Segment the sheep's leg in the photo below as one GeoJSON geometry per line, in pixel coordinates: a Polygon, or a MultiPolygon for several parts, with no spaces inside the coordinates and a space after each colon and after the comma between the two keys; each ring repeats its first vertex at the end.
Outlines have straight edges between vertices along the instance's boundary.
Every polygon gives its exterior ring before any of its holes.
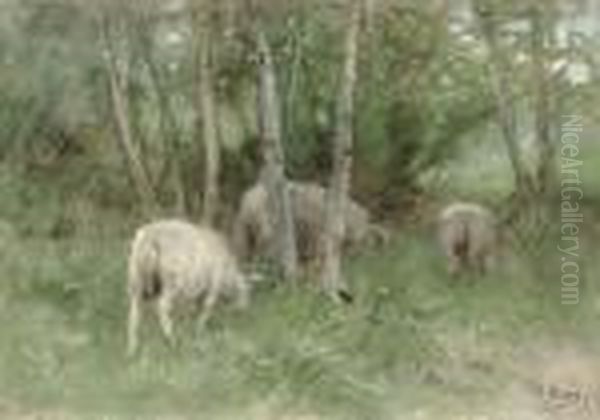
{"type": "Polygon", "coordinates": [[[481,277],[485,276],[488,267],[487,262],[488,253],[486,248],[480,245],[472,248],[468,256],[471,268],[475,274],[481,277]]]}
{"type": "Polygon", "coordinates": [[[169,344],[174,344],[173,329],[173,323],[171,315],[172,310],[173,306],[173,299],[170,294],[166,293],[161,296],[157,302],[157,309],[159,321],[164,335],[169,344]]]}
{"type": "Polygon", "coordinates": [[[484,252],[480,253],[475,259],[475,267],[479,275],[484,276],[493,268],[494,263],[494,259],[492,255],[484,252]]]}
{"type": "Polygon", "coordinates": [[[450,276],[455,277],[458,275],[461,270],[461,268],[464,263],[461,257],[452,252],[451,252],[447,254],[448,260],[448,272],[450,276]]]}
{"type": "Polygon", "coordinates": [[[138,334],[139,326],[141,318],[141,304],[140,299],[136,296],[131,296],[130,299],[130,304],[128,322],[128,342],[127,353],[129,357],[134,356],[137,351],[138,347],[138,334]]]}
{"type": "Polygon", "coordinates": [[[218,293],[214,290],[209,290],[204,300],[203,305],[203,311],[200,317],[198,322],[200,327],[204,328],[206,324],[212,313],[214,307],[217,301],[218,293]]]}

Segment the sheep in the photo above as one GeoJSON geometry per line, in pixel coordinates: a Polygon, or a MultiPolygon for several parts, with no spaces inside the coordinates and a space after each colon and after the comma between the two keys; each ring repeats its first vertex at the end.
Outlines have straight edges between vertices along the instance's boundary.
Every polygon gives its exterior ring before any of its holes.
{"type": "Polygon", "coordinates": [[[232,237],[237,254],[242,260],[246,260],[253,256],[259,254],[258,250],[261,250],[260,254],[273,255],[274,250],[270,249],[274,236],[274,226],[269,217],[267,189],[261,183],[257,183],[252,187],[244,192],[237,214],[235,217],[232,237]]]}
{"type": "MultiPolygon", "coordinates": [[[[269,257],[273,257],[274,236],[273,227],[270,221],[267,198],[267,191],[262,183],[257,183],[244,193],[234,225],[234,236],[236,245],[240,255],[246,259],[261,255],[269,257]]],[[[319,185],[314,183],[289,181],[288,183],[296,232],[297,245],[300,259],[304,263],[318,258],[321,237],[325,224],[325,214],[327,202],[327,190],[319,185]]],[[[345,216],[346,220],[346,230],[344,238],[344,248],[347,253],[353,253],[366,246],[385,241],[386,237],[384,230],[370,222],[369,212],[359,204],[350,199],[347,203],[345,216]]]]}
{"type": "Polygon", "coordinates": [[[240,271],[235,257],[230,250],[224,236],[209,228],[196,226],[180,220],[160,220],[143,226],[138,229],[131,244],[128,265],[128,292],[129,304],[128,327],[128,355],[133,356],[138,350],[138,332],[144,303],[151,302],[155,303],[160,326],[168,342],[173,343],[173,332],[172,311],[175,306],[203,298],[203,311],[198,321],[202,327],[209,318],[214,307],[221,296],[235,297],[240,307],[247,306],[249,298],[249,286],[246,278],[240,271]]]}
{"type": "Polygon", "coordinates": [[[447,206],[439,213],[438,222],[438,231],[440,244],[448,259],[448,272],[454,276],[469,269],[474,269],[484,275],[493,262],[498,240],[498,231],[497,220],[491,211],[479,204],[463,202],[457,202],[447,206]]]}

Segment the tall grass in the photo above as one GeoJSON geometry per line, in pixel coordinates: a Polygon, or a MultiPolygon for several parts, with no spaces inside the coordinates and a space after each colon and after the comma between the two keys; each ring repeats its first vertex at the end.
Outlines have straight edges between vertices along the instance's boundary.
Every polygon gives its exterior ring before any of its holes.
{"type": "Polygon", "coordinates": [[[190,316],[178,324],[179,345],[173,350],[165,345],[151,311],[143,331],[143,351],[137,360],[124,358],[126,306],[125,295],[125,236],[99,241],[75,237],[59,241],[37,238],[14,240],[2,254],[0,265],[0,400],[8,400],[30,411],[62,411],[81,419],[110,414],[119,418],[157,418],[177,415],[183,418],[242,418],[244,413],[271,413],[272,417],[261,414],[256,418],[281,418],[272,413],[312,413],[322,418],[386,419],[424,406],[465,405],[490,398],[511,377],[510,362],[513,349],[527,342],[559,332],[584,339],[594,319],[586,302],[576,309],[562,307],[554,286],[545,279],[535,277],[534,262],[514,256],[486,279],[449,279],[442,260],[425,232],[407,230],[384,252],[349,261],[347,273],[357,301],[351,306],[335,306],[306,284],[297,289],[268,282],[257,287],[250,310],[242,314],[222,306],[206,330],[199,331],[190,316]]]}

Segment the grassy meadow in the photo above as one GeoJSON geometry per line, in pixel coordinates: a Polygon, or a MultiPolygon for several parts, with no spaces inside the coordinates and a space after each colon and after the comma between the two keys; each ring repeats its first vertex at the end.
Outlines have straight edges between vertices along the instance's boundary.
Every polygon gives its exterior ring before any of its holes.
{"type": "MultiPolygon", "coordinates": [[[[553,242],[534,259],[507,250],[493,273],[484,278],[449,278],[428,224],[397,229],[388,248],[347,261],[346,272],[355,296],[355,304],[339,307],[317,293],[310,280],[296,288],[269,280],[255,285],[252,305],[244,314],[222,306],[204,331],[198,329],[189,313],[178,325],[179,346],[170,349],[161,337],[153,312],[148,311],[139,358],[130,361],[125,356],[125,325],[126,319],[125,270],[128,239],[135,225],[107,214],[100,225],[56,240],[39,233],[21,233],[6,222],[0,231],[0,419],[407,419],[544,419],[547,370],[563,364],[568,375],[573,361],[584,362],[583,372],[593,372],[600,341],[596,333],[600,308],[596,282],[600,272],[598,237],[590,231],[583,236],[582,265],[585,271],[579,306],[561,305],[558,255],[553,242]]],[[[22,208],[22,219],[41,217],[37,207],[22,208]]],[[[575,378],[585,384],[584,375],[575,378]]]]}
{"type": "Polygon", "coordinates": [[[600,9],[594,1],[365,1],[364,26],[353,43],[346,15],[347,0],[179,1],[0,1],[0,420],[600,420],[600,105],[600,9]],[[218,216],[229,225],[244,190],[258,179],[270,149],[289,179],[327,184],[337,161],[331,151],[349,152],[333,143],[347,131],[352,138],[352,195],[390,230],[391,243],[344,260],[343,271],[355,301],[339,306],[319,292],[315,278],[289,285],[269,276],[254,285],[249,308],[242,312],[222,304],[202,330],[190,310],[176,324],[177,346],[167,346],[150,307],[141,328],[141,353],[134,359],[126,358],[126,264],[129,241],[146,214],[186,214],[200,220],[212,164],[218,167],[218,216]],[[561,302],[560,202],[541,207],[548,236],[527,239],[528,227],[536,234],[538,213],[519,219],[519,235],[507,235],[496,265],[486,276],[450,277],[436,241],[433,222],[440,207],[455,199],[486,204],[503,219],[513,201],[518,167],[550,190],[555,179],[541,177],[560,156],[559,129],[562,114],[584,115],[578,144],[585,220],[579,232],[579,303],[567,306],[561,302]],[[511,168],[507,148],[513,145],[520,165],[511,168]],[[271,144],[281,136],[282,157],[271,144]]]}

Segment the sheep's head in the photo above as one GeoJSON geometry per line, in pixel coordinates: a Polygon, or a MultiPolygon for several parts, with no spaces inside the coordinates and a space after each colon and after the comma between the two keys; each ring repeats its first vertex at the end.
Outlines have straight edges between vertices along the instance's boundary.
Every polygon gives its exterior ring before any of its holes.
{"type": "Polygon", "coordinates": [[[384,247],[389,244],[391,240],[391,236],[389,231],[382,226],[377,224],[371,223],[368,229],[366,241],[369,248],[380,248],[384,247]]]}

